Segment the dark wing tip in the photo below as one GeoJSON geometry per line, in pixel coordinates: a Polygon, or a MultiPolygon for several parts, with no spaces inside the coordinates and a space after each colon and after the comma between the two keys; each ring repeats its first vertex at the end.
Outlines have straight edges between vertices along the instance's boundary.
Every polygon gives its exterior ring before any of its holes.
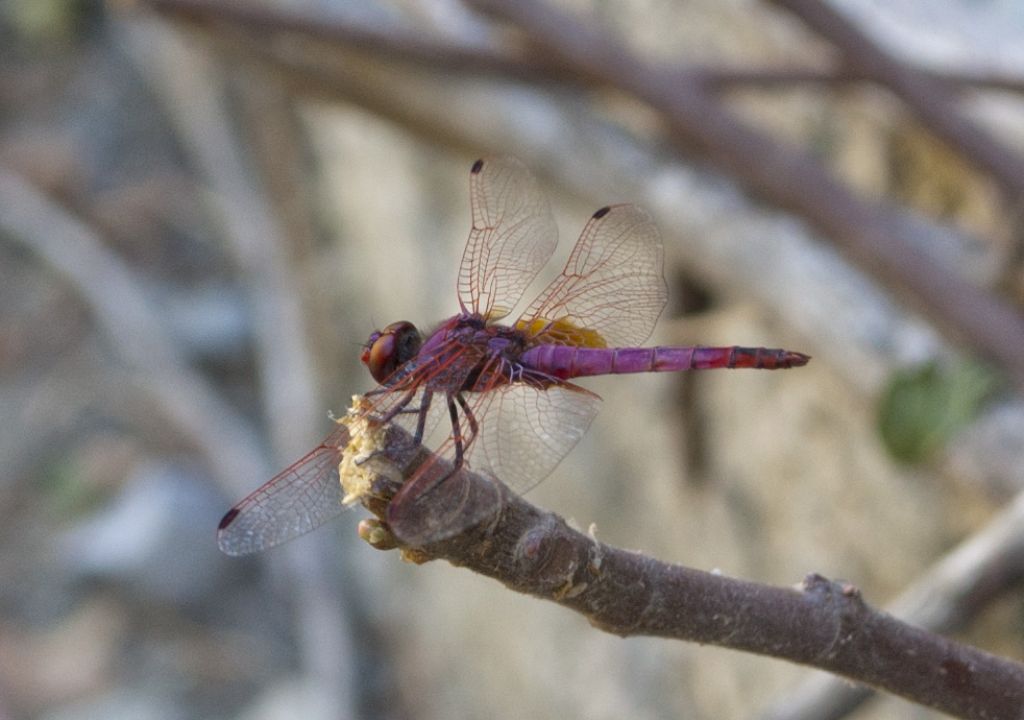
{"type": "Polygon", "coordinates": [[[609,206],[604,206],[595,212],[592,217],[594,219],[599,219],[603,217],[609,213],[612,207],[609,206]]]}
{"type": "Polygon", "coordinates": [[[218,525],[218,532],[227,528],[236,518],[240,512],[238,508],[232,508],[222,518],[218,525]]]}
{"type": "Polygon", "coordinates": [[[474,163],[471,169],[471,174],[478,174],[483,169],[484,163],[484,159],[477,159],[474,163]]]}

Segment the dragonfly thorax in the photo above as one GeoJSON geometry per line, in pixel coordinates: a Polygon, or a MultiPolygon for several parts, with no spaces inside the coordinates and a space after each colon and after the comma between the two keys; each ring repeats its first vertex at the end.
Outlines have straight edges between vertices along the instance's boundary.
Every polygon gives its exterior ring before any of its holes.
{"type": "Polygon", "coordinates": [[[489,354],[499,356],[506,360],[517,361],[520,355],[526,348],[527,344],[525,334],[514,328],[500,325],[493,325],[486,328],[487,337],[486,342],[489,354]]]}
{"type": "Polygon", "coordinates": [[[488,357],[499,356],[507,360],[517,359],[527,346],[526,335],[517,328],[494,323],[489,323],[481,315],[468,313],[455,316],[446,322],[423,344],[422,351],[426,354],[431,354],[435,348],[442,349],[453,344],[484,349],[488,357]]]}

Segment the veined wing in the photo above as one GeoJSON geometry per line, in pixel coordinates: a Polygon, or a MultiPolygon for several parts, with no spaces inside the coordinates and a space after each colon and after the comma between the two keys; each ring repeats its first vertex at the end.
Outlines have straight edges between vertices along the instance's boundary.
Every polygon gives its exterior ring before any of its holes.
{"type": "Polygon", "coordinates": [[[557,228],[547,201],[534,177],[522,163],[512,157],[497,157],[478,160],[472,167],[470,185],[472,227],[461,262],[458,283],[459,300],[463,310],[473,311],[491,320],[505,316],[517,305],[523,293],[549,259],[557,244],[557,228]]]}
{"type": "Polygon", "coordinates": [[[340,514],[344,509],[338,469],[342,450],[349,441],[348,429],[340,425],[326,437],[315,449],[267,482],[236,505],[224,516],[218,527],[218,545],[227,555],[243,555],[267,549],[309,532],[340,514]]]}
{"type": "Polygon", "coordinates": [[[663,247],[658,229],[646,211],[634,205],[624,204],[602,208],[593,215],[584,228],[561,274],[537,297],[515,325],[544,342],[604,346],[634,346],[642,344],[650,335],[667,300],[667,290],[663,275],[663,247]]]}
{"type": "Polygon", "coordinates": [[[492,474],[520,494],[527,492],[548,476],[584,435],[600,408],[601,399],[597,394],[570,383],[563,383],[541,388],[528,383],[517,382],[496,388],[488,393],[486,422],[481,425],[479,437],[468,455],[472,468],[492,474]]]}

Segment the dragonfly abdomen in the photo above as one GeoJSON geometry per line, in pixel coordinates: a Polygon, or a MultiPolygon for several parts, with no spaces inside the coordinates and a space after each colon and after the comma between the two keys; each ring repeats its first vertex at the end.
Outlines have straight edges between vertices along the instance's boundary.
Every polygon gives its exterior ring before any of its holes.
{"type": "Polygon", "coordinates": [[[722,368],[783,369],[805,365],[810,356],[788,350],[757,347],[663,347],[641,348],[591,348],[546,344],[531,348],[521,356],[521,362],[528,367],[561,379],[598,375],[650,372],[663,372],[722,368]]]}

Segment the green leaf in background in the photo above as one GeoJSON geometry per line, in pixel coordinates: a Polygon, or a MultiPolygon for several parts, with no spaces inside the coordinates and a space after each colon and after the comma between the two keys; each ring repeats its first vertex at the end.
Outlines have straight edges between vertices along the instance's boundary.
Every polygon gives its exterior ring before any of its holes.
{"type": "Polygon", "coordinates": [[[979,412],[983,404],[999,385],[999,378],[992,370],[978,363],[966,361],[955,364],[941,366],[933,363],[895,373],[879,405],[878,424],[883,442],[892,456],[901,461],[909,463],[919,463],[926,460],[945,444],[959,429],[970,423],[979,412]]]}

